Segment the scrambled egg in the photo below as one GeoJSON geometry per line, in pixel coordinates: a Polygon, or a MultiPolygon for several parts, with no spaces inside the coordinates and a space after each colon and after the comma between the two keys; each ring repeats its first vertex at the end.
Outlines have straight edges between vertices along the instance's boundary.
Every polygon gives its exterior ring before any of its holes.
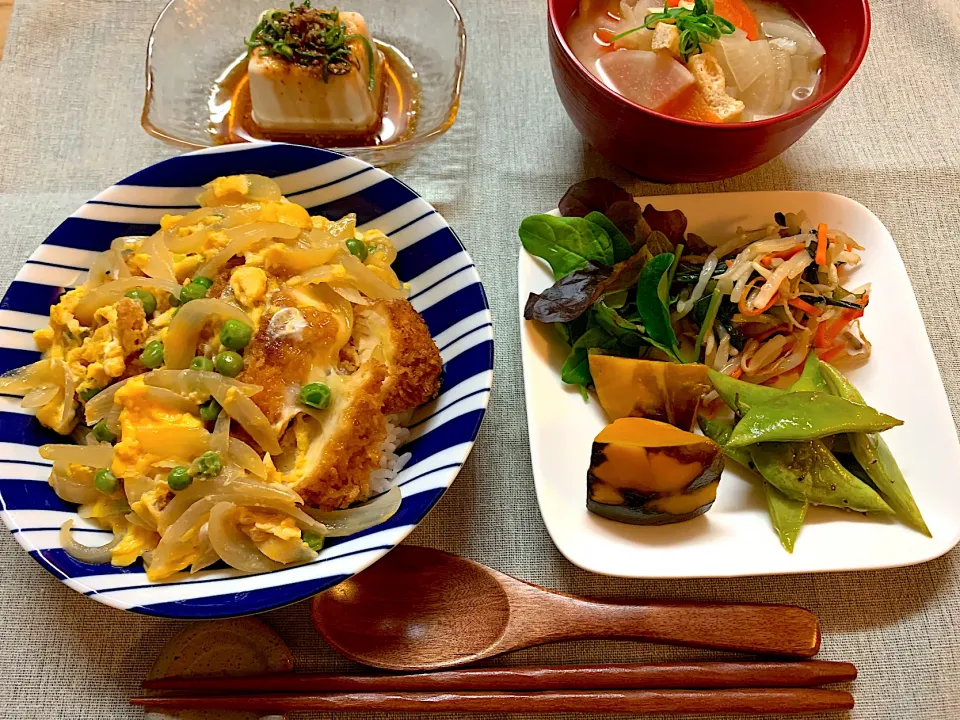
{"type": "MultiPolygon", "coordinates": [[[[144,450],[138,438],[139,432],[145,429],[192,428],[204,430],[204,423],[199,417],[164,405],[149,397],[148,388],[141,377],[133,377],[115,393],[114,402],[123,406],[120,414],[121,440],[115,445],[112,471],[119,478],[125,477],[129,478],[151,474],[152,465],[165,458],[144,450]]],[[[181,448],[171,448],[171,452],[178,452],[181,448]]]]}

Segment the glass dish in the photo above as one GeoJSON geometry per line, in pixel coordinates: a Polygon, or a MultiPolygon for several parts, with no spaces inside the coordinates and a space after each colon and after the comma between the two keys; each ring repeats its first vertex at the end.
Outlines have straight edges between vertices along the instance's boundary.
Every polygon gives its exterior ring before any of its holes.
{"type": "MultiPolygon", "coordinates": [[[[211,117],[210,99],[217,78],[246,51],[242,41],[249,35],[263,10],[287,4],[276,0],[252,0],[242,3],[231,0],[171,0],[160,13],[149,38],[146,61],[146,85],[141,124],[149,134],[171,144],[195,150],[218,144],[209,129],[211,117]]],[[[466,33],[460,13],[450,0],[352,0],[348,3],[329,3],[364,15],[375,39],[395,48],[408,58],[419,78],[421,92],[416,129],[406,137],[376,146],[336,147],[337,151],[380,165],[407,159],[420,148],[438,138],[454,124],[458,112],[466,51],[466,33]]]]}

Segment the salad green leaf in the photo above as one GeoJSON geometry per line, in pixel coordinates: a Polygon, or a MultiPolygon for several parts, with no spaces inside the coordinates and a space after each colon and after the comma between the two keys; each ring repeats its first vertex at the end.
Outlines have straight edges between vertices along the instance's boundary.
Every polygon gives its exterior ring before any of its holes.
{"type": "Polygon", "coordinates": [[[675,256],[671,253],[663,253],[654,257],[643,269],[638,280],[636,304],[651,344],[660,349],[677,362],[681,362],[677,339],[671,323],[669,308],[669,273],[675,261],[675,256]]]}
{"type": "Polygon", "coordinates": [[[584,220],[599,226],[603,229],[611,240],[612,244],[615,262],[620,262],[627,259],[634,254],[634,250],[628,238],[619,230],[615,224],[602,213],[594,211],[587,214],[584,218],[584,220]]]}
{"type": "Polygon", "coordinates": [[[526,217],[519,227],[519,235],[524,248],[530,253],[545,260],[553,270],[554,278],[558,280],[577,270],[584,268],[592,261],[604,265],[611,266],[615,263],[613,242],[601,226],[581,218],[565,218],[544,214],[526,217]]]}

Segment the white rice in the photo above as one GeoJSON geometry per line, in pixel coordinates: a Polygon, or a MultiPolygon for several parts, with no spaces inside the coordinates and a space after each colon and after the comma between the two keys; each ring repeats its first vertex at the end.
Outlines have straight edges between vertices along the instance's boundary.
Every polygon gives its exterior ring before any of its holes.
{"type": "Polygon", "coordinates": [[[399,473],[412,456],[409,452],[398,456],[396,451],[409,439],[410,433],[409,429],[399,424],[400,418],[396,415],[387,417],[387,435],[380,449],[379,468],[371,472],[369,480],[370,494],[377,495],[387,491],[393,486],[399,473]]]}

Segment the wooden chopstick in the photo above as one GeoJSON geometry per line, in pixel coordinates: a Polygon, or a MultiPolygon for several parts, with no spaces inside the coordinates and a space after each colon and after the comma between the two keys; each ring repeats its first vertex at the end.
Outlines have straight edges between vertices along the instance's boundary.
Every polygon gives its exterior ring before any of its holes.
{"type": "Polygon", "coordinates": [[[487,668],[412,674],[349,675],[290,673],[235,677],[199,678],[167,678],[144,681],[144,689],[185,694],[220,694],[280,692],[297,693],[422,691],[503,691],[669,689],[808,687],[854,680],[857,676],[857,669],[851,663],[822,661],[798,662],[705,662],[569,666],[487,668]]]}
{"type": "Polygon", "coordinates": [[[588,713],[592,716],[613,713],[651,714],[656,713],[698,713],[789,714],[851,709],[854,705],[852,694],[843,691],[805,688],[754,689],[586,691],[514,692],[444,692],[338,693],[303,695],[277,694],[258,695],[139,697],[131,699],[132,704],[154,709],[171,708],[241,710],[277,713],[304,711],[444,712],[495,713],[550,713],[565,712],[588,713]]]}

